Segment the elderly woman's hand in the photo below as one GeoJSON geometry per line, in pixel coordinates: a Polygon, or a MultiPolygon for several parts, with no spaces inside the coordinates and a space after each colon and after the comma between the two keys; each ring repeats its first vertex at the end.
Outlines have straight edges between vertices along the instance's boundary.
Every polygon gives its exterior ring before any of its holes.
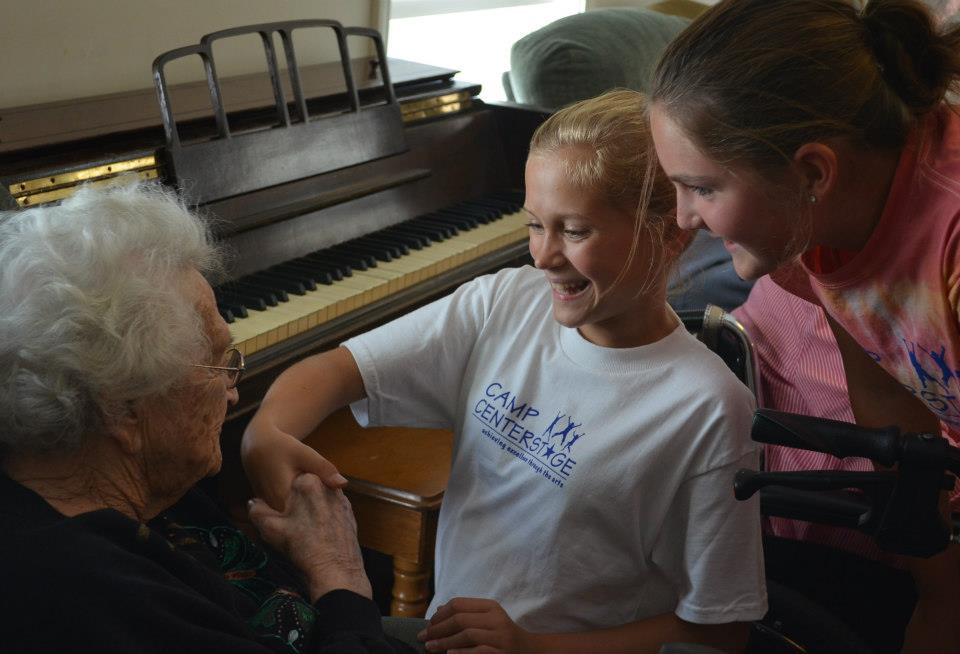
{"type": "Polygon", "coordinates": [[[364,569],[356,533],[356,524],[350,504],[341,490],[328,488],[314,474],[300,474],[293,481],[285,510],[281,514],[258,497],[249,501],[249,517],[265,541],[285,555],[307,577],[311,603],[332,590],[345,589],[372,599],[372,590],[364,569]]]}
{"type": "Polygon", "coordinates": [[[294,478],[303,473],[311,473],[320,478],[325,485],[331,488],[341,488],[348,482],[338,471],[334,465],[310,446],[268,424],[259,424],[256,417],[247,429],[241,444],[241,457],[244,470],[256,496],[262,498],[273,508],[281,510],[285,507],[294,478]]]}

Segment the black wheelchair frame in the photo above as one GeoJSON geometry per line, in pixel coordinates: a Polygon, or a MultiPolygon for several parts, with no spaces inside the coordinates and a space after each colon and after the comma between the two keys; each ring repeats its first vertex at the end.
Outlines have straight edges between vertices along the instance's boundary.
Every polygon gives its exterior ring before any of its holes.
{"type": "MultiPolygon", "coordinates": [[[[839,457],[865,457],[888,469],[869,472],[822,471],[774,472],[743,470],[736,476],[734,493],[742,501],[760,492],[761,514],[852,528],[870,536],[884,552],[927,558],[945,549],[950,542],[960,542],[960,520],[946,521],[939,511],[940,492],[952,489],[960,470],[960,451],[938,434],[901,432],[895,427],[872,429],[848,423],[763,409],[756,411],[750,437],[757,442],[816,451],[839,457]]],[[[840,618],[791,588],[768,580],[769,613],[753,624],[748,654],[874,654],[874,650],[840,618]]],[[[686,327],[725,361],[738,378],[758,395],[758,374],[749,339],[737,321],[716,307],[707,306],[705,312],[687,311],[678,314],[686,327]]],[[[664,646],[661,654],[707,654],[711,649],[677,644],[664,646]]]]}

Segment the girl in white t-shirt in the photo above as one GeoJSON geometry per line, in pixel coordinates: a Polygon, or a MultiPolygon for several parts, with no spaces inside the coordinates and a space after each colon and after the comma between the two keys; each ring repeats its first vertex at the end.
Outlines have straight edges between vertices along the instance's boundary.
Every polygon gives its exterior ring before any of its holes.
{"type": "MultiPolygon", "coordinates": [[[[533,265],[478,278],[441,300],[331,350],[299,362],[276,379],[243,437],[243,462],[257,493],[273,507],[282,508],[293,477],[311,471],[336,490],[347,482],[328,461],[300,441],[334,410],[352,403],[360,423],[449,427],[455,434],[453,464],[438,528],[436,595],[430,624],[421,635],[428,651],[627,653],[658,650],[666,642],[698,642],[734,652],[744,647],[748,622],[766,612],[757,505],[734,502],[731,478],[738,467],[755,465],[755,450],[748,438],[753,399],[719,359],[688,334],[666,302],[666,274],[688,241],[675,222],[673,186],[660,177],[649,198],[640,198],[649,140],[642,95],[631,91],[614,91],[557,112],[534,133],[526,169],[526,203],[533,265]]],[[[253,506],[259,522],[274,511],[256,499],[253,506]]]]}

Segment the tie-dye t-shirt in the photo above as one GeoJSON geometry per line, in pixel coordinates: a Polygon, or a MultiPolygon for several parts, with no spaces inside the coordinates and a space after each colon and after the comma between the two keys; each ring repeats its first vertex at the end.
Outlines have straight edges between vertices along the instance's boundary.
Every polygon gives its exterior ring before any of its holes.
{"type": "Polygon", "coordinates": [[[887,370],[939,417],[948,435],[960,445],[960,322],[958,318],[958,295],[960,283],[960,117],[945,105],[925,119],[914,132],[903,150],[881,219],[864,248],[850,257],[831,257],[829,252],[820,260],[844,261],[835,270],[816,274],[815,253],[806,254],[804,260],[813,290],[826,310],[887,370]]]}

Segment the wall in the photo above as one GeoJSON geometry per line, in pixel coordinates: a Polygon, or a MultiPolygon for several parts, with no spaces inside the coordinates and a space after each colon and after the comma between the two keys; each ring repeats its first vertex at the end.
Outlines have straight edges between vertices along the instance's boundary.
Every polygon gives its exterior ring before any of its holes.
{"type": "MultiPolygon", "coordinates": [[[[0,0],[0,107],[12,107],[152,87],[150,64],[158,53],[197,42],[203,34],[220,29],[254,23],[303,18],[333,18],[347,25],[377,26],[385,22],[387,0],[0,0]]],[[[250,41],[223,55],[215,50],[221,76],[263,70],[263,54],[252,36],[250,41]]],[[[337,55],[331,39],[307,38],[296,44],[303,64],[334,60],[337,55]]],[[[173,83],[200,76],[199,64],[180,70],[171,69],[173,83]]]]}

